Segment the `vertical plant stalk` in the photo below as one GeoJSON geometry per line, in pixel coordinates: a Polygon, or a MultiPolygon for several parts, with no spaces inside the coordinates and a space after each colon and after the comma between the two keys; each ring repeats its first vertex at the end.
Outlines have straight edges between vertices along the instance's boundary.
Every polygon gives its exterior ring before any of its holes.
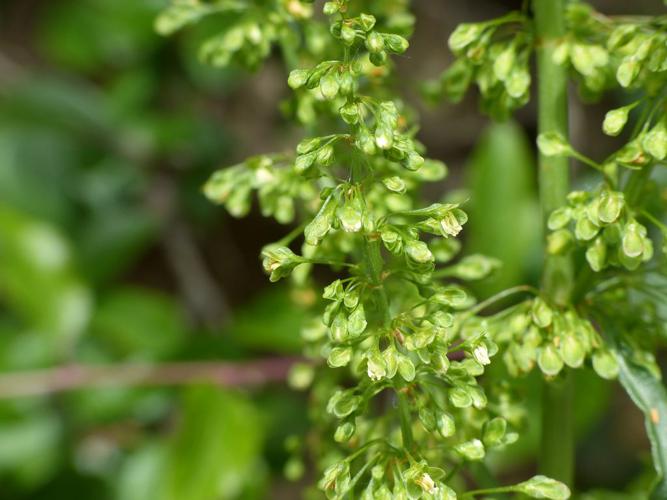
{"type": "MultiPolygon", "coordinates": [[[[537,44],[538,104],[538,133],[557,132],[567,139],[568,127],[567,69],[553,62],[553,52],[558,42],[565,34],[565,21],[564,16],[565,0],[534,0],[533,5],[537,44]]],[[[572,486],[574,455],[574,442],[572,402],[574,389],[571,370],[567,370],[561,378],[544,383],[542,405],[542,438],[539,462],[540,472],[572,486]]],[[[569,162],[567,158],[539,155],[539,174],[540,198],[544,226],[550,213],[565,203],[569,188],[569,162]]],[[[546,255],[542,279],[542,291],[547,299],[559,307],[569,304],[573,285],[573,266],[570,257],[546,255]]]]}

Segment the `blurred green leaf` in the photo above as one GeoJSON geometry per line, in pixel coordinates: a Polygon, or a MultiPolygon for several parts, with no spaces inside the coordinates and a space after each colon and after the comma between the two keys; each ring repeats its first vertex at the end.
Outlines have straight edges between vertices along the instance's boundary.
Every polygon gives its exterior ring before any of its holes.
{"type": "Polygon", "coordinates": [[[173,353],[184,341],[187,331],[186,319],[180,305],[172,298],[164,294],[147,289],[126,287],[116,289],[101,299],[99,306],[93,318],[91,327],[96,337],[102,339],[111,350],[122,356],[141,355],[142,358],[157,359],[166,357],[173,353]]]}
{"type": "Polygon", "coordinates": [[[470,206],[467,210],[470,216],[465,231],[468,237],[469,251],[499,258],[503,264],[493,277],[484,282],[484,294],[491,294],[523,281],[527,273],[537,265],[539,254],[534,251],[539,247],[540,219],[536,196],[534,179],[535,163],[529,143],[520,126],[511,121],[501,123],[492,123],[484,133],[473,153],[468,169],[468,184],[471,194],[470,206]]]}
{"type": "Polygon", "coordinates": [[[249,401],[240,395],[209,386],[200,386],[186,390],[184,401],[184,414],[169,451],[167,470],[162,476],[166,488],[161,498],[165,500],[209,500],[237,498],[248,486],[256,487],[257,483],[262,481],[261,454],[264,432],[258,412],[249,401]]]}
{"type": "Polygon", "coordinates": [[[158,489],[166,460],[166,447],[162,442],[147,444],[125,459],[121,468],[115,495],[116,500],[144,500],[152,497],[158,489]]]}
{"type": "Polygon", "coordinates": [[[88,322],[91,310],[92,300],[90,291],[75,273],[70,243],[52,226],[29,217],[6,206],[0,205],[0,294],[23,318],[31,327],[43,332],[59,344],[54,346],[54,354],[67,348],[73,340],[82,333],[88,322]]]}

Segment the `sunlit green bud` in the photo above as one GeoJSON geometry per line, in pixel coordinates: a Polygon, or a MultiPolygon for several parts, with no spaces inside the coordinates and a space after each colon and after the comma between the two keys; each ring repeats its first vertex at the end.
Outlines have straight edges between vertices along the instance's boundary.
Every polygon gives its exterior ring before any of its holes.
{"type": "Polygon", "coordinates": [[[334,99],[337,95],[340,87],[338,80],[336,76],[332,74],[328,74],[321,78],[320,83],[320,91],[323,97],[328,100],[334,99]]]}
{"type": "Polygon", "coordinates": [[[531,311],[532,319],[534,324],[541,328],[546,328],[551,324],[553,317],[553,311],[542,298],[538,297],[534,299],[531,311]]]}
{"type": "Polygon", "coordinates": [[[567,156],[571,151],[571,147],[564,137],[559,132],[547,132],[539,135],[537,139],[537,144],[540,151],[543,155],[548,157],[553,156],[567,156]]]}
{"type": "Polygon", "coordinates": [[[344,313],[340,312],[334,317],[330,327],[330,336],[332,341],[339,343],[345,341],[348,337],[348,321],[344,313]]]}
{"type": "Polygon", "coordinates": [[[422,406],[419,410],[419,418],[421,422],[425,429],[429,432],[435,432],[437,424],[436,416],[433,410],[426,406],[422,406]]]}
{"type": "Polygon", "coordinates": [[[426,243],[419,240],[409,240],[405,245],[405,251],[408,257],[412,260],[418,263],[423,264],[433,262],[434,260],[433,254],[431,252],[426,243]]]}
{"type": "Polygon", "coordinates": [[[402,178],[397,176],[385,178],[382,181],[386,188],[393,192],[402,193],[406,192],[406,187],[405,183],[402,178]]]}
{"type": "Polygon", "coordinates": [[[564,365],[563,359],[556,348],[552,343],[549,343],[540,349],[537,359],[538,364],[541,370],[545,375],[554,376],[558,374],[562,369],[564,365]]]}
{"type": "Polygon", "coordinates": [[[381,34],[376,32],[372,32],[367,36],[365,43],[367,49],[372,53],[378,53],[384,50],[384,39],[381,34]]]}
{"type": "Polygon", "coordinates": [[[594,241],[586,250],[586,259],[593,271],[598,272],[604,268],[606,263],[607,249],[602,237],[597,237],[594,241]]]}
{"type": "Polygon", "coordinates": [[[295,363],[290,369],[288,376],[288,383],[290,387],[296,390],[305,390],[310,386],[314,378],[314,367],[305,363],[295,363]]]}
{"type": "Polygon", "coordinates": [[[562,228],[566,226],[570,221],[572,217],[572,211],[570,207],[560,207],[552,212],[549,216],[547,225],[550,230],[554,231],[562,228]]]}
{"type": "Polygon", "coordinates": [[[603,191],[599,197],[598,208],[598,216],[601,221],[608,224],[615,222],[619,217],[624,205],[624,198],[623,193],[612,191],[603,191]]]}
{"type": "Polygon", "coordinates": [[[605,116],[602,129],[605,134],[611,136],[617,136],[623,129],[628,119],[629,113],[633,106],[626,106],[608,111],[605,116]]]}
{"type": "Polygon", "coordinates": [[[398,371],[399,354],[393,345],[389,345],[382,353],[385,363],[387,375],[386,373],[387,378],[391,379],[395,376],[398,371]]]}
{"type": "Polygon", "coordinates": [[[450,389],[448,396],[449,400],[455,407],[460,408],[466,408],[471,406],[473,402],[472,396],[470,392],[467,387],[457,385],[450,389]]]}
{"type": "Polygon", "coordinates": [[[439,222],[444,237],[451,236],[457,236],[461,232],[462,228],[462,224],[467,220],[467,215],[465,218],[461,216],[461,214],[465,215],[464,211],[456,211],[452,210],[445,213],[442,217],[439,222]]]}
{"type": "Polygon", "coordinates": [[[359,107],[356,102],[352,102],[346,104],[339,109],[340,116],[342,117],[345,122],[352,125],[358,123],[360,118],[359,107]]]}
{"type": "Polygon", "coordinates": [[[386,64],[388,57],[386,52],[384,51],[379,51],[381,52],[371,53],[369,54],[369,58],[370,62],[376,66],[381,66],[385,64],[386,64]]]}
{"type": "Polygon", "coordinates": [[[375,131],[375,143],[377,147],[383,150],[387,150],[391,148],[394,142],[393,133],[392,129],[388,127],[383,125],[379,125],[375,131]]]}
{"type": "Polygon", "coordinates": [[[450,49],[454,52],[458,52],[479,39],[483,32],[485,27],[481,24],[464,23],[459,25],[450,36],[448,42],[450,49]]]}
{"type": "Polygon", "coordinates": [[[480,344],[475,347],[472,352],[473,358],[481,365],[489,365],[491,362],[488,349],[485,344],[480,344]]]}
{"type": "Polygon", "coordinates": [[[501,443],[502,440],[506,433],[507,427],[507,422],[504,418],[496,417],[484,423],[482,439],[484,444],[488,447],[495,446],[501,443]]]}
{"type": "Polygon", "coordinates": [[[350,335],[357,336],[364,332],[367,326],[367,322],[364,308],[363,304],[359,304],[355,310],[351,313],[348,319],[347,328],[350,335]]]}
{"type": "Polygon", "coordinates": [[[351,347],[335,347],[330,353],[327,359],[327,362],[330,367],[334,368],[346,366],[350,362],[352,355],[352,351],[351,347]]]}
{"type": "Polygon", "coordinates": [[[590,220],[590,218],[583,214],[577,221],[575,227],[575,237],[579,240],[588,241],[594,238],[598,233],[600,228],[590,220]]]}
{"type": "Polygon", "coordinates": [[[578,338],[574,331],[568,331],[561,339],[559,346],[561,357],[566,365],[572,368],[578,368],[583,364],[586,354],[584,346],[578,338]]]}
{"type": "Polygon", "coordinates": [[[570,249],[573,241],[572,233],[566,229],[560,229],[548,235],[547,240],[547,250],[549,254],[554,255],[563,254],[570,249]]]}
{"type": "Polygon", "coordinates": [[[351,45],[354,43],[356,36],[356,32],[353,28],[346,24],[341,27],[340,36],[341,38],[346,45],[351,45]]]}
{"type": "Polygon", "coordinates": [[[442,412],[437,415],[436,422],[437,429],[440,434],[445,438],[453,436],[456,430],[455,420],[452,416],[447,413],[442,412]]]}
{"type": "Polygon", "coordinates": [[[399,35],[393,34],[383,34],[385,48],[390,52],[400,54],[404,53],[408,49],[409,45],[408,40],[403,37],[399,35]]]}
{"type": "Polygon", "coordinates": [[[339,3],[336,1],[328,1],[324,4],[323,11],[324,14],[329,16],[334,14],[338,12],[339,10],[339,3]]]}
{"type": "Polygon", "coordinates": [[[612,351],[605,349],[599,349],[594,352],[592,358],[592,364],[595,371],[600,377],[610,380],[618,377],[619,367],[617,359],[612,351]]]}
{"type": "Polygon", "coordinates": [[[667,127],[664,122],[660,122],[647,133],[645,135],[642,141],[642,145],[643,149],[656,159],[659,160],[664,160],[667,155],[667,127]]]}
{"type": "Polygon", "coordinates": [[[520,67],[522,68],[515,67],[511,72],[505,81],[505,87],[508,94],[512,97],[516,99],[520,98],[527,93],[531,82],[531,77],[526,68],[520,67]]]}
{"type": "Polygon", "coordinates": [[[602,46],[585,44],[573,44],[571,48],[571,61],[576,70],[583,75],[594,75],[598,68],[606,66],[609,59],[609,54],[602,46]]]}
{"type": "Polygon", "coordinates": [[[275,282],[287,276],[289,276],[294,268],[305,261],[302,257],[296,255],[288,247],[275,247],[271,246],[266,248],[262,251],[263,263],[264,271],[270,274],[270,281],[275,282]]]}
{"type": "Polygon", "coordinates": [[[354,93],[355,85],[355,81],[353,76],[348,70],[340,75],[340,88],[339,90],[340,94],[347,97],[352,95],[354,93]]]}
{"type": "Polygon", "coordinates": [[[515,488],[517,492],[522,493],[532,498],[541,498],[553,500],[565,500],[569,499],[571,494],[569,488],[564,484],[558,481],[542,475],[537,475],[527,481],[518,484],[515,488]]]}
{"type": "Polygon", "coordinates": [[[385,362],[382,356],[377,349],[372,349],[367,355],[367,374],[370,379],[377,381],[385,377],[387,372],[385,362]]]}
{"type": "Polygon", "coordinates": [[[632,57],[626,57],[619,66],[617,70],[616,77],[621,86],[625,88],[629,87],[637,77],[641,68],[639,63],[632,57]]]}
{"type": "Polygon", "coordinates": [[[622,250],[625,255],[632,258],[641,256],[644,251],[644,242],[645,228],[636,222],[630,222],[624,227],[622,241],[622,250]]]}
{"type": "Polygon", "coordinates": [[[494,73],[498,80],[504,81],[509,75],[513,67],[515,59],[516,53],[514,47],[510,45],[502,51],[495,60],[493,67],[494,73]]]}
{"type": "Polygon", "coordinates": [[[405,159],[402,164],[407,170],[415,171],[419,170],[426,160],[420,155],[414,151],[410,151],[407,155],[405,159]]]}
{"type": "Polygon", "coordinates": [[[289,87],[293,89],[297,89],[301,87],[305,84],[308,79],[309,75],[309,71],[302,69],[295,69],[290,72],[288,79],[288,83],[289,87]]]}
{"type": "Polygon", "coordinates": [[[473,461],[482,460],[485,455],[485,449],[483,443],[478,439],[475,439],[459,444],[453,448],[466,460],[473,461]]]}
{"type": "Polygon", "coordinates": [[[399,355],[398,360],[398,372],[405,381],[410,382],[414,381],[416,370],[415,372],[415,367],[411,359],[404,355],[399,355]]]}
{"type": "Polygon", "coordinates": [[[354,423],[350,421],[347,421],[338,426],[334,434],[334,440],[339,443],[344,443],[350,440],[356,431],[356,427],[354,423]]]}

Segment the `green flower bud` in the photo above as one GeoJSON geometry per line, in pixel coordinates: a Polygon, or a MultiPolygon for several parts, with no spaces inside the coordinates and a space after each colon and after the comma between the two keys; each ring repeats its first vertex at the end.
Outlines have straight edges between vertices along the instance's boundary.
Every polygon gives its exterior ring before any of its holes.
{"type": "Polygon", "coordinates": [[[342,229],[346,232],[351,232],[351,233],[360,231],[362,227],[362,214],[354,202],[347,202],[346,204],[338,208],[336,214],[340,222],[342,229]]]}
{"type": "Polygon", "coordinates": [[[405,381],[410,382],[414,381],[416,370],[415,372],[415,367],[411,359],[404,355],[399,355],[398,360],[398,372],[405,381]]]}
{"type": "Polygon", "coordinates": [[[553,311],[542,298],[538,297],[534,299],[531,312],[532,316],[533,323],[539,327],[544,328],[548,327],[551,323],[553,318],[553,311]]]}
{"type": "Polygon", "coordinates": [[[339,3],[336,1],[326,1],[323,7],[323,13],[328,16],[330,16],[336,14],[339,10],[339,3]]]}
{"type": "Polygon", "coordinates": [[[478,439],[472,439],[472,440],[459,444],[454,447],[455,451],[459,453],[465,460],[473,461],[482,460],[485,456],[485,449],[483,443],[478,439]]]}
{"type": "Polygon", "coordinates": [[[598,216],[600,221],[609,224],[614,222],[619,218],[624,205],[624,198],[623,193],[612,191],[603,191],[599,197],[598,206],[598,216]]]}
{"type": "Polygon", "coordinates": [[[598,272],[604,268],[606,263],[607,250],[603,237],[597,237],[594,241],[586,250],[586,259],[593,271],[598,272]]]}
{"type": "Polygon", "coordinates": [[[290,72],[288,79],[288,83],[289,87],[296,90],[304,85],[308,79],[309,75],[309,71],[302,69],[295,69],[290,72]]]}
{"type": "Polygon", "coordinates": [[[502,440],[506,433],[507,427],[507,421],[503,418],[497,417],[485,422],[483,429],[483,435],[482,439],[485,446],[490,447],[501,444],[502,440]]]}
{"type": "Polygon", "coordinates": [[[376,19],[373,15],[362,13],[359,17],[359,23],[364,31],[368,32],[374,27],[376,23],[376,19]]]}
{"type": "Polygon", "coordinates": [[[617,136],[623,129],[628,119],[629,113],[633,106],[626,106],[608,111],[605,116],[602,127],[604,134],[611,136],[617,136]]]}
{"type": "Polygon", "coordinates": [[[388,190],[402,194],[406,191],[406,187],[405,183],[402,178],[397,176],[392,177],[384,178],[382,182],[388,190]]]}
{"type": "Polygon", "coordinates": [[[455,237],[461,232],[462,226],[467,220],[467,215],[461,210],[452,210],[445,213],[440,219],[439,224],[444,237],[452,236],[455,237]]]}
{"type": "Polygon", "coordinates": [[[375,131],[375,143],[377,147],[383,150],[387,150],[391,148],[394,142],[393,132],[392,129],[384,125],[379,125],[375,131]]]}
{"type": "Polygon", "coordinates": [[[642,141],[642,145],[643,149],[656,159],[659,160],[664,160],[667,156],[667,127],[664,122],[660,122],[647,133],[645,135],[642,141]]]}
{"type": "Polygon", "coordinates": [[[340,37],[343,42],[348,46],[353,44],[355,40],[356,36],[356,31],[351,27],[345,24],[341,28],[340,33],[340,37]]]}
{"type": "Polygon", "coordinates": [[[564,254],[571,247],[573,240],[572,233],[566,229],[560,229],[548,235],[547,240],[547,250],[549,254],[554,255],[564,254]]]}
{"type": "MultiPolygon", "coordinates": [[[[343,298],[344,304],[348,309],[355,309],[359,303],[360,297],[359,293],[356,289],[354,290],[349,290],[345,293],[343,298]]],[[[336,280],[339,281],[341,280],[336,280]]]]}
{"type": "Polygon", "coordinates": [[[357,336],[362,334],[365,330],[367,326],[367,322],[364,308],[363,304],[359,304],[355,310],[351,313],[349,317],[347,326],[349,334],[353,336],[357,336]]]}
{"type": "Polygon", "coordinates": [[[344,313],[340,312],[334,317],[330,327],[330,334],[331,340],[338,343],[343,342],[347,339],[348,335],[348,321],[344,313]]]}
{"type": "Polygon", "coordinates": [[[369,58],[370,62],[376,66],[381,66],[385,64],[386,64],[388,57],[386,52],[384,51],[380,51],[382,52],[372,53],[369,54],[369,58]]]}
{"type": "Polygon", "coordinates": [[[515,99],[519,99],[527,93],[529,89],[531,81],[531,77],[526,68],[515,68],[511,72],[505,81],[505,87],[508,94],[515,99]]]}
{"type": "Polygon", "coordinates": [[[426,243],[419,240],[408,240],[405,245],[405,251],[408,257],[415,262],[422,264],[434,262],[434,258],[432,253],[426,243]]]}
{"type": "Polygon", "coordinates": [[[324,490],[333,490],[339,482],[348,482],[344,479],[350,475],[349,468],[349,463],[346,461],[342,461],[333,464],[324,471],[322,480],[321,481],[321,485],[324,490]]]}
{"type": "Polygon", "coordinates": [[[326,235],[332,227],[334,213],[336,208],[336,204],[332,198],[328,198],[324,203],[315,218],[308,224],[304,230],[305,241],[310,245],[317,246],[326,235]]]}
{"type": "Polygon", "coordinates": [[[352,347],[335,347],[330,353],[327,359],[327,362],[330,367],[335,368],[346,366],[350,362],[352,355],[352,347]]]}
{"type": "Polygon", "coordinates": [[[578,368],[583,364],[586,354],[584,346],[579,340],[574,331],[568,331],[561,339],[559,347],[561,357],[566,365],[572,368],[578,368]]]}
{"type": "Polygon", "coordinates": [[[360,118],[360,114],[358,105],[355,101],[351,103],[348,103],[341,107],[339,110],[340,115],[346,123],[353,125],[359,122],[360,118]]]}
{"type": "Polygon", "coordinates": [[[334,436],[334,440],[339,443],[344,443],[350,440],[356,431],[356,427],[354,423],[350,421],[347,421],[337,427],[334,436]]]}
{"type": "Polygon", "coordinates": [[[472,396],[470,392],[467,387],[458,385],[450,389],[448,396],[450,401],[455,407],[460,408],[466,408],[472,405],[473,401],[472,396]]]}
{"type": "Polygon", "coordinates": [[[505,81],[509,75],[514,65],[516,53],[513,46],[510,45],[502,51],[495,60],[493,67],[494,73],[497,79],[501,81],[505,81]]]}
{"type": "Polygon", "coordinates": [[[588,241],[594,238],[598,233],[600,229],[597,225],[592,222],[589,217],[584,214],[581,215],[577,221],[575,227],[575,237],[579,240],[588,241]]]}
{"type": "Polygon", "coordinates": [[[608,52],[601,46],[597,45],[583,44],[574,43],[570,50],[572,64],[579,73],[586,76],[593,76],[600,67],[604,67],[608,64],[609,56],[608,52]]]}
{"type": "Polygon", "coordinates": [[[458,26],[450,36],[448,42],[450,49],[455,53],[460,51],[480,38],[485,28],[482,24],[463,23],[458,26]]]}
{"type": "Polygon", "coordinates": [[[440,434],[445,438],[451,437],[455,434],[456,430],[455,421],[453,417],[447,413],[438,413],[437,420],[437,429],[440,434]]]}
{"type": "Polygon", "coordinates": [[[309,153],[300,155],[296,157],[294,168],[299,173],[303,173],[314,164],[316,157],[316,152],[311,152],[309,153]]]}
{"type": "Polygon", "coordinates": [[[552,212],[549,216],[547,225],[550,230],[554,231],[562,228],[566,226],[570,221],[572,217],[572,210],[568,207],[560,207],[552,212]]]}
{"type": "Polygon", "coordinates": [[[316,153],[315,161],[322,166],[326,166],[331,164],[334,158],[334,146],[331,144],[327,144],[318,150],[316,153]]]}
{"type": "Polygon", "coordinates": [[[320,83],[320,91],[322,95],[325,99],[330,100],[334,99],[337,95],[340,87],[338,80],[336,76],[332,74],[328,74],[321,78],[320,83]]]}
{"type": "Polygon", "coordinates": [[[431,408],[426,406],[419,407],[419,418],[421,422],[425,429],[429,432],[435,432],[437,424],[436,416],[434,412],[431,408]]]}
{"type": "Polygon", "coordinates": [[[419,170],[426,160],[420,155],[414,151],[410,151],[407,155],[402,163],[405,168],[411,171],[415,171],[419,170]]]}
{"type": "Polygon", "coordinates": [[[355,88],[355,80],[353,76],[350,71],[346,71],[340,75],[340,91],[339,89],[340,94],[347,97],[351,96],[354,92],[355,88]]]}
{"type": "Polygon", "coordinates": [[[386,366],[384,360],[382,356],[377,349],[373,349],[366,355],[367,361],[367,374],[370,379],[377,381],[385,377],[387,373],[386,370],[386,366]]]}
{"type": "Polygon", "coordinates": [[[630,57],[626,57],[619,66],[617,70],[616,77],[621,86],[625,88],[629,87],[633,82],[638,75],[641,68],[638,62],[634,58],[630,57]]]}
{"type": "Polygon", "coordinates": [[[571,151],[571,147],[564,137],[559,132],[549,132],[538,135],[537,142],[539,150],[543,155],[548,157],[555,156],[567,156],[571,151]]]}
{"type": "Polygon", "coordinates": [[[465,304],[468,299],[468,295],[462,288],[454,286],[450,286],[439,290],[430,297],[429,300],[435,303],[453,307],[457,307],[465,304]]]}
{"type": "Polygon", "coordinates": [[[290,275],[294,268],[305,261],[302,257],[295,255],[288,247],[275,247],[272,246],[265,248],[262,252],[264,272],[270,273],[270,282],[275,282],[285,277],[290,275]]]}
{"type": "Polygon", "coordinates": [[[372,53],[378,53],[383,51],[385,46],[384,39],[381,34],[375,32],[371,32],[366,39],[365,44],[366,48],[372,53]]]}
{"type": "Polygon", "coordinates": [[[558,481],[542,475],[537,475],[532,478],[515,486],[514,490],[533,498],[540,498],[554,500],[565,500],[569,499],[571,494],[569,488],[564,484],[558,481]]]}
{"type": "Polygon", "coordinates": [[[562,370],[564,363],[558,351],[552,343],[549,343],[540,349],[537,360],[539,367],[544,374],[550,376],[555,376],[562,370]]]}
{"type": "Polygon", "coordinates": [[[625,255],[632,258],[641,256],[644,251],[644,238],[647,230],[639,224],[633,221],[627,224],[626,225],[623,230],[622,243],[622,250],[625,255]]]}
{"type": "Polygon", "coordinates": [[[394,346],[390,344],[382,353],[385,363],[387,373],[386,376],[387,378],[392,379],[396,374],[398,370],[399,353],[396,350],[394,346]]]}
{"type": "Polygon", "coordinates": [[[407,50],[409,46],[409,42],[403,37],[399,35],[393,34],[383,34],[385,48],[390,52],[398,54],[402,54],[407,50]]]}
{"type": "Polygon", "coordinates": [[[592,357],[592,362],[593,368],[598,375],[603,378],[609,380],[614,379],[618,376],[619,368],[618,362],[614,353],[606,349],[600,349],[595,351],[592,357]]]}

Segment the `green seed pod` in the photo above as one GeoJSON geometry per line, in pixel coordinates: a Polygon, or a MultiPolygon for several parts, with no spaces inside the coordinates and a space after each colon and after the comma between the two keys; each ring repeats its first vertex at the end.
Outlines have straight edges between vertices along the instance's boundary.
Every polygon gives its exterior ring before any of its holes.
{"type": "Polygon", "coordinates": [[[453,436],[456,431],[456,427],[454,418],[447,413],[439,412],[436,418],[436,424],[438,432],[445,438],[453,436]]]}
{"type": "Polygon", "coordinates": [[[405,381],[410,382],[414,380],[416,372],[415,367],[411,359],[404,355],[398,354],[398,372],[405,381]]]}
{"type": "Polygon", "coordinates": [[[426,406],[422,406],[419,410],[419,418],[421,422],[425,429],[429,432],[434,432],[437,427],[437,423],[436,416],[434,412],[431,408],[426,406]]]}
{"type": "Polygon", "coordinates": [[[564,363],[571,368],[578,368],[583,364],[586,353],[584,347],[577,337],[576,332],[572,331],[566,331],[562,337],[559,347],[559,351],[564,363]]]}
{"type": "Polygon", "coordinates": [[[643,149],[656,159],[659,160],[664,160],[667,156],[667,127],[664,122],[660,122],[647,133],[645,135],[642,141],[642,145],[643,149]]]}
{"type": "Polygon", "coordinates": [[[595,372],[601,377],[609,380],[614,379],[618,376],[619,368],[618,362],[614,353],[606,349],[599,349],[592,355],[592,362],[595,372]]]}
{"type": "Polygon", "coordinates": [[[343,206],[338,208],[336,214],[343,230],[348,233],[352,233],[360,231],[362,227],[362,214],[357,204],[352,201],[348,201],[343,206]]]}
{"type": "Polygon", "coordinates": [[[525,67],[515,67],[511,72],[505,81],[505,87],[508,94],[515,99],[520,99],[527,93],[530,87],[531,79],[530,73],[528,71],[525,67]]]}
{"type": "Polygon", "coordinates": [[[269,246],[262,251],[264,271],[270,274],[270,281],[274,282],[290,275],[294,268],[305,261],[302,257],[295,255],[288,247],[277,247],[269,246]]]}
{"type": "Polygon", "coordinates": [[[347,329],[350,335],[355,336],[361,335],[365,330],[367,326],[367,322],[364,308],[363,304],[359,304],[355,310],[351,313],[348,319],[347,329]]]}
{"type": "Polygon", "coordinates": [[[474,461],[482,460],[485,456],[485,449],[483,443],[478,439],[475,439],[459,444],[454,447],[455,451],[459,453],[465,460],[474,461]]]}
{"type": "Polygon", "coordinates": [[[631,258],[640,257],[644,251],[644,242],[645,228],[639,224],[633,221],[626,224],[623,230],[622,243],[622,250],[625,255],[631,258]]]}
{"type": "Polygon", "coordinates": [[[324,203],[315,218],[308,224],[304,230],[305,241],[310,245],[317,246],[326,235],[332,227],[336,204],[332,198],[328,198],[324,203]]]}
{"type": "Polygon", "coordinates": [[[533,323],[537,326],[541,328],[545,328],[549,326],[552,322],[553,316],[553,311],[542,298],[536,297],[533,302],[531,311],[533,323]]]}
{"type": "Polygon", "coordinates": [[[579,240],[588,241],[594,238],[599,232],[600,228],[590,220],[590,218],[584,214],[576,220],[575,231],[575,237],[579,240]]]}
{"type": "Polygon", "coordinates": [[[343,42],[348,46],[353,44],[355,40],[356,36],[356,32],[353,28],[346,24],[343,24],[340,31],[340,37],[343,42]]]}
{"type": "Polygon", "coordinates": [[[402,178],[397,176],[385,178],[382,181],[385,186],[388,190],[403,194],[406,190],[406,185],[402,178]]]}
{"type": "Polygon", "coordinates": [[[366,47],[370,53],[378,53],[383,51],[385,46],[384,39],[381,34],[375,32],[371,32],[367,37],[365,43],[366,47]]]}
{"type": "Polygon", "coordinates": [[[403,37],[399,35],[393,34],[383,34],[384,42],[387,51],[398,54],[402,54],[407,50],[409,46],[409,42],[403,37]]]}
{"type": "Polygon", "coordinates": [[[340,115],[345,122],[351,125],[353,125],[359,122],[360,118],[359,105],[355,102],[344,104],[339,110],[340,115]]]}
{"type": "Polygon", "coordinates": [[[405,251],[407,256],[412,260],[417,263],[424,264],[433,262],[434,258],[432,253],[428,247],[426,243],[419,240],[408,240],[405,245],[405,251]]]}
{"type": "Polygon", "coordinates": [[[359,24],[364,31],[368,32],[374,27],[376,23],[376,18],[372,15],[363,13],[358,17],[359,24]]]}
{"type": "Polygon", "coordinates": [[[382,124],[377,127],[375,131],[375,143],[377,147],[383,150],[390,150],[394,142],[393,132],[392,129],[387,126],[382,124]]]}
{"type": "Polygon", "coordinates": [[[541,348],[537,358],[538,365],[544,374],[550,376],[555,376],[562,370],[564,363],[558,351],[553,344],[549,343],[542,348],[541,348]]]}
{"type": "Polygon", "coordinates": [[[484,445],[488,447],[497,446],[495,445],[501,444],[502,440],[506,433],[507,427],[507,421],[503,418],[497,417],[488,421],[484,424],[482,438],[484,445]]]}
{"type": "Polygon", "coordinates": [[[339,93],[344,96],[348,97],[353,95],[355,90],[355,80],[351,72],[352,71],[345,71],[340,75],[339,80],[340,86],[339,93]]]}
{"type": "Polygon", "coordinates": [[[340,4],[336,1],[326,1],[323,7],[323,13],[328,16],[330,16],[336,14],[339,10],[339,6],[340,4]]]}
{"type": "Polygon", "coordinates": [[[299,173],[303,173],[314,164],[317,155],[316,152],[311,152],[309,153],[300,155],[296,157],[294,168],[299,173]]]}
{"type": "Polygon", "coordinates": [[[334,440],[339,443],[344,443],[350,440],[356,431],[356,427],[354,423],[350,421],[347,421],[337,427],[334,436],[334,440]]]}
{"type": "Polygon", "coordinates": [[[305,84],[309,77],[310,73],[308,70],[300,69],[295,69],[290,72],[288,79],[288,83],[289,87],[295,90],[305,85],[305,84]]]}
{"type": "Polygon", "coordinates": [[[608,191],[604,190],[601,194],[598,200],[598,216],[599,220],[607,224],[610,224],[614,222],[619,218],[624,205],[624,198],[623,193],[612,191],[608,191]]]}
{"type": "Polygon", "coordinates": [[[356,410],[362,402],[361,396],[355,394],[354,389],[350,389],[348,390],[339,390],[334,393],[327,403],[327,411],[339,418],[345,418],[356,410]]]}
{"type": "Polygon", "coordinates": [[[473,402],[472,396],[467,386],[458,385],[450,389],[448,396],[450,402],[457,408],[466,408],[471,406],[473,402]]]}
{"type": "Polygon", "coordinates": [[[386,52],[385,51],[381,51],[376,53],[371,53],[369,54],[369,58],[370,62],[376,66],[381,66],[387,63],[387,61],[388,57],[386,52]]]}
{"type": "Polygon", "coordinates": [[[599,68],[607,65],[609,60],[609,54],[602,46],[590,44],[580,44],[576,43],[571,45],[570,57],[573,65],[580,74],[587,76],[593,76],[599,68]]]}
{"type": "Polygon", "coordinates": [[[616,76],[617,80],[622,87],[626,88],[630,86],[639,74],[641,68],[639,63],[632,57],[626,57],[619,66],[617,70],[616,76]]]}
{"type": "MultiPolygon", "coordinates": [[[[360,298],[359,292],[355,289],[351,290],[349,289],[345,293],[343,299],[344,305],[349,309],[354,309],[358,306],[360,298]]],[[[339,281],[341,280],[336,280],[339,281]]]]}
{"type": "Polygon", "coordinates": [[[620,108],[614,109],[607,112],[604,119],[602,129],[605,134],[611,136],[616,136],[620,134],[628,120],[629,113],[633,106],[625,106],[620,108]]]}
{"type": "Polygon", "coordinates": [[[398,371],[398,361],[399,355],[392,343],[390,346],[385,349],[382,353],[385,362],[387,374],[386,375],[387,378],[391,379],[395,376],[398,371]]]}
{"type": "Polygon", "coordinates": [[[344,313],[340,312],[333,318],[330,329],[330,337],[332,341],[339,343],[344,342],[348,337],[348,321],[344,313]]]}
{"type": "Polygon", "coordinates": [[[387,373],[386,370],[386,366],[384,360],[382,356],[377,349],[372,349],[367,355],[367,374],[370,379],[377,381],[385,377],[387,373]]]}
{"type": "Polygon", "coordinates": [[[464,23],[459,25],[449,37],[448,44],[453,53],[457,53],[477,40],[478,40],[484,31],[485,27],[481,24],[464,23]]]}
{"type": "Polygon", "coordinates": [[[501,81],[505,81],[512,70],[516,56],[516,51],[512,45],[508,45],[497,57],[494,62],[493,68],[496,78],[501,81]]]}
{"type": "Polygon", "coordinates": [[[594,241],[586,250],[586,259],[593,271],[598,272],[602,270],[606,264],[607,250],[603,237],[597,237],[594,241]]]}
{"type": "Polygon", "coordinates": [[[569,207],[560,207],[552,212],[549,217],[547,224],[549,230],[554,231],[563,228],[569,223],[572,218],[572,209],[569,207]]]}
{"type": "Polygon", "coordinates": [[[351,347],[335,347],[330,353],[327,359],[327,363],[330,367],[335,368],[346,366],[350,362],[352,355],[352,351],[351,347]]]}
{"type": "Polygon", "coordinates": [[[320,90],[321,94],[325,99],[330,100],[334,99],[337,96],[340,86],[336,75],[329,73],[321,78],[320,83],[320,90]]]}
{"type": "Polygon", "coordinates": [[[572,233],[566,229],[560,229],[548,235],[547,240],[547,250],[549,254],[554,255],[564,254],[566,252],[571,248],[573,241],[572,233]]]}
{"type": "Polygon", "coordinates": [[[333,161],[335,153],[334,146],[331,144],[327,144],[319,149],[316,153],[315,161],[322,166],[326,166],[330,165],[333,161]]]}
{"type": "Polygon", "coordinates": [[[419,170],[426,160],[420,155],[414,151],[410,151],[407,155],[402,163],[405,168],[411,171],[415,171],[419,170]]]}

